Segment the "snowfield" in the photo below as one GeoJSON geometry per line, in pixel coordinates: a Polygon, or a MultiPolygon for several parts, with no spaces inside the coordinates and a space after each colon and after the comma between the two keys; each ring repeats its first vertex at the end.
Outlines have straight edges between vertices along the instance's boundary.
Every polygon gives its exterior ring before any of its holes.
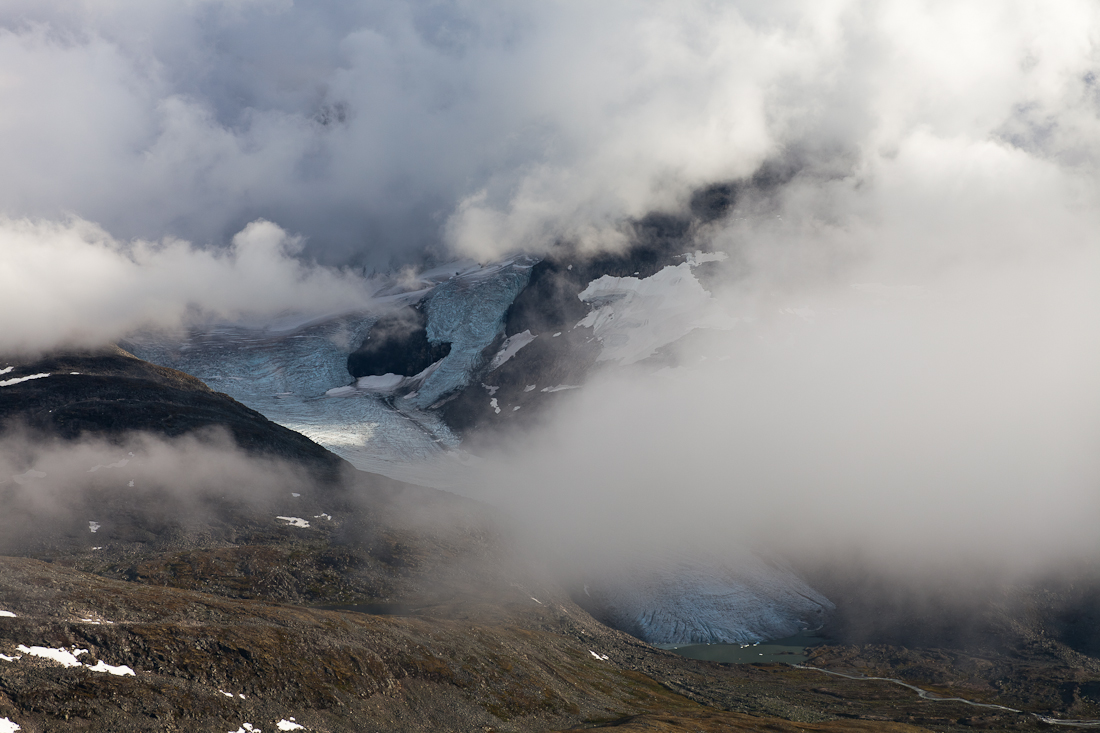
{"type": "Polygon", "coordinates": [[[648,278],[604,276],[593,281],[577,297],[594,308],[576,327],[591,328],[603,347],[598,361],[614,361],[622,365],[629,365],[653,355],[658,349],[675,341],[697,328],[727,329],[733,327],[735,320],[721,311],[717,303],[692,274],[692,264],[686,263],[666,267],[648,278]]]}

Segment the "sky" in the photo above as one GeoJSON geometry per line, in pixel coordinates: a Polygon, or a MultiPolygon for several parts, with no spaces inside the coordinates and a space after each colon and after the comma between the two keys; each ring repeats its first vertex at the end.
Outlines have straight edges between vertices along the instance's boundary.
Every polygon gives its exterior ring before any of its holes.
{"type": "Polygon", "coordinates": [[[544,254],[563,242],[588,252],[626,247],[631,221],[652,212],[683,213],[693,192],[714,183],[743,183],[735,210],[696,232],[698,246],[730,254],[711,290],[717,308],[739,325],[680,352],[693,362],[690,394],[644,375],[617,376],[563,402],[560,418],[529,444],[524,461],[577,465],[575,501],[603,505],[592,521],[611,522],[623,495],[598,487],[629,485],[638,515],[659,512],[671,481],[699,507],[741,486],[770,486],[771,501],[727,521],[747,535],[773,514],[829,530],[807,536],[833,542],[869,526],[900,556],[933,536],[976,539],[958,550],[971,552],[1005,528],[1028,538],[1018,556],[1073,538],[1069,551],[1084,552],[1096,515],[1100,278],[1100,9],[1092,2],[735,1],[359,2],[268,0],[113,1],[9,0],[0,9],[0,246],[0,350],[10,352],[102,343],[140,326],[174,326],[200,314],[331,312],[369,302],[376,274],[458,256],[490,261],[517,252],[544,254]],[[748,185],[762,169],[785,172],[771,187],[748,185]]]}
{"type": "MultiPolygon", "coordinates": [[[[88,278],[74,245],[99,264],[91,272],[133,269],[154,272],[170,261],[178,284],[168,303],[157,304],[153,321],[177,320],[206,299],[210,258],[232,250],[236,238],[257,221],[269,221],[299,244],[291,250],[269,247],[270,267],[296,269],[286,258],[362,274],[461,255],[490,260],[518,250],[538,254],[565,240],[589,250],[624,246],[630,220],[654,211],[680,211],[700,185],[745,179],[767,164],[801,172],[785,203],[808,225],[864,235],[888,215],[894,226],[874,256],[902,263],[925,258],[925,237],[898,230],[940,226],[947,251],[1001,246],[992,230],[970,238],[972,223],[951,219],[976,206],[992,226],[1022,238],[1016,223],[989,221],[1018,207],[1043,207],[1029,233],[1040,237],[1055,216],[1059,225],[1087,229],[1092,223],[1098,148],[1096,36],[1099,12],[1091,2],[292,2],[290,0],[192,0],[184,3],[13,0],[0,9],[0,235],[12,264],[1,276],[4,291],[63,301],[74,282],[88,278]],[[955,211],[934,223],[925,218],[939,199],[955,211]]],[[[67,305],[88,302],[95,333],[134,327],[122,312],[105,321],[100,303],[109,297],[83,284],[67,305]]],[[[148,310],[138,277],[126,285],[104,275],[97,284],[140,312],[148,310]]],[[[84,322],[33,339],[22,333],[7,348],[41,346],[84,330],[84,322]]],[[[316,309],[333,307],[326,277],[316,275],[316,309]]],[[[220,257],[224,277],[240,275],[232,257],[220,257]]],[[[301,307],[314,304],[301,288],[289,295],[301,307]]],[[[238,289],[262,300],[262,288],[238,289]]],[[[350,287],[343,302],[362,296],[350,287]]]]}

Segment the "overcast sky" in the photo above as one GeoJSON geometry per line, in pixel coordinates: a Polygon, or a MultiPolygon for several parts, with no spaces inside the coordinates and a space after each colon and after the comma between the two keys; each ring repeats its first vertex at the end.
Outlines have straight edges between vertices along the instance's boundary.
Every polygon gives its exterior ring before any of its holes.
{"type": "MultiPolygon", "coordinates": [[[[1002,227],[1011,240],[1048,231],[1051,218],[1082,232],[1093,224],[1098,145],[1097,7],[1091,2],[702,2],[360,2],[265,0],[128,1],[8,0],[0,10],[0,234],[10,267],[0,273],[3,289],[97,319],[96,334],[135,325],[124,311],[105,319],[102,300],[129,301],[136,314],[148,309],[142,286],[104,276],[97,283],[113,297],[79,284],[91,308],[67,294],[75,281],[89,280],[86,259],[108,259],[90,271],[132,270],[134,241],[167,242],[176,284],[154,310],[163,321],[208,298],[209,256],[195,253],[189,265],[176,239],[211,252],[225,251],[250,221],[270,220],[295,246],[268,248],[272,258],[291,256],[372,270],[460,254],[488,260],[515,251],[540,252],[564,239],[591,248],[622,246],[625,221],[655,210],[676,211],[699,185],[746,178],[768,160],[802,171],[784,204],[807,225],[864,234],[889,216],[898,236],[885,243],[891,263],[924,260],[928,232],[942,231],[946,254],[1001,247],[993,236],[974,243],[961,201],[989,215],[982,226],[1002,227]],[[78,239],[87,242],[86,258],[61,257],[78,239]],[[39,258],[54,263],[48,272],[34,272],[23,263],[39,258]],[[922,230],[904,236],[897,225],[922,230]]],[[[143,246],[139,267],[163,270],[154,247],[143,246]]],[[[70,323],[36,340],[47,342],[81,331],[84,323],[70,323]]],[[[303,308],[308,288],[287,293],[303,308]]],[[[225,278],[237,277],[231,257],[224,257],[225,278]]],[[[242,285],[240,300],[263,293],[242,285]]],[[[321,286],[319,309],[334,300],[321,286]]],[[[20,329],[5,315],[3,332],[20,329]]]]}
{"type": "Polygon", "coordinates": [[[806,526],[828,512],[832,539],[872,527],[900,554],[934,536],[972,539],[968,551],[1001,533],[1035,538],[1018,555],[1071,538],[1077,551],[1092,538],[1097,479],[1100,251],[1100,6],[1087,0],[955,2],[766,1],[446,2],[236,0],[151,3],[144,0],[7,0],[0,8],[0,350],[107,341],[143,324],[174,325],[193,313],[329,311],[363,304],[372,290],[363,274],[445,257],[498,258],[517,251],[539,254],[564,240],[588,250],[623,247],[628,221],[652,211],[681,212],[694,189],[717,182],[746,181],[766,164],[794,174],[778,189],[747,191],[729,217],[699,232],[699,245],[731,254],[713,289],[716,307],[739,325],[681,355],[694,359],[690,393],[643,374],[563,398],[563,415],[520,454],[565,502],[530,508],[542,518],[589,503],[593,528],[613,521],[625,495],[599,487],[627,487],[638,516],[661,516],[670,481],[690,507],[727,499],[734,484],[777,499],[713,525],[751,533],[755,518],[789,513],[806,526]],[[690,456],[660,470],[654,455],[690,456]],[[943,532],[944,505],[960,509],[943,532]],[[646,420],[651,414],[668,415],[666,428],[646,420]]]}

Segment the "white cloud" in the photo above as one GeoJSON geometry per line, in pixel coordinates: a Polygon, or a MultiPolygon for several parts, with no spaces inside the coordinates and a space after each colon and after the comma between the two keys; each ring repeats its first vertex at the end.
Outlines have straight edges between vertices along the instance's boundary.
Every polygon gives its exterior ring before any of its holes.
{"type": "Polygon", "coordinates": [[[292,307],[298,312],[315,314],[365,308],[369,303],[369,282],[341,270],[303,264],[293,256],[302,243],[268,221],[254,221],[232,238],[229,248],[205,251],[180,240],[118,242],[96,225],[77,219],[62,223],[25,220],[0,219],[0,246],[6,255],[0,271],[0,289],[7,305],[0,309],[0,349],[6,352],[46,349],[62,344],[96,347],[142,327],[175,328],[197,317],[235,318],[278,314],[292,307]]]}

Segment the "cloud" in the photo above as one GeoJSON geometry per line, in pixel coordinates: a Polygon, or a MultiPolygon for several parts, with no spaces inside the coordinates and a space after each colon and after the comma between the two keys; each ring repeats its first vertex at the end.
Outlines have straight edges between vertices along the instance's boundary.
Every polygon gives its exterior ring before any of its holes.
{"type": "Polygon", "coordinates": [[[67,339],[89,344],[143,324],[178,324],[194,308],[220,313],[342,307],[365,298],[366,286],[340,271],[301,265],[306,260],[384,268],[459,253],[489,259],[516,250],[543,253],[564,239],[590,249],[623,247],[631,219],[653,211],[683,211],[693,191],[713,182],[739,182],[737,203],[727,218],[697,229],[698,244],[728,251],[731,259],[709,287],[730,317],[744,324],[679,354],[695,363],[690,391],[652,375],[605,377],[565,400],[560,419],[526,447],[524,475],[557,503],[540,516],[591,517],[573,528],[593,534],[625,515],[642,538],[698,523],[717,536],[725,521],[749,538],[793,515],[801,536],[832,542],[863,535],[898,555],[931,543],[969,553],[1005,547],[1004,536],[1047,558],[1063,537],[1091,537],[1082,521],[1096,512],[1085,486],[1095,486],[1096,385],[1097,165],[1100,155],[1100,10],[1091,2],[732,2],[357,3],[317,2],[72,3],[16,0],[0,11],[0,200],[5,306],[0,329],[9,348],[41,348],[67,339]],[[689,519],[668,518],[669,491],[689,519]],[[1065,511],[1044,513],[1044,491],[1065,511]]]}
{"type": "Polygon", "coordinates": [[[328,262],[356,262],[385,269],[449,247],[485,259],[513,250],[542,251],[564,237],[590,248],[622,246],[628,220],[652,211],[681,209],[695,187],[750,176],[764,161],[785,158],[820,177],[857,176],[922,135],[938,142],[987,143],[1091,176],[1097,159],[1095,7],[1072,1],[1053,9],[1033,3],[807,3],[609,2],[598,6],[566,0],[523,6],[507,3],[208,2],[186,4],[13,2],[0,11],[0,147],[9,173],[0,185],[0,208],[9,216],[57,219],[71,214],[98,223],[120,239],[173,237],[222,246],[248,222],[262,217],[307,237],[307,253],[328,262]]]}
{"type": "Polygon", "coordinates": [[[0,309],[0,350],[6,353],[42,351],[62,345],[92,347],[111,342],[139,328],[178,328],[198,319],[268,317],[288,312],[313,315],[362,309],[370,304],[370,282],[347,271],[304,264],[294,257],[302,242],[268,221],[256,220],[234,236],[228,247],[220,250],[200,249],[180,240],[118,242],[98,226],[77,218],[64,223],[0,218],[0,244],[5,252],[0,274],[0,286],[6,305],[0,309]]]}
{"type": "Polygon", "coordinates": [[[171,543],[183,533],[232,538],[243,526],[259,521],[272,526],[278,513],[296,504],[303,512],[327,495],[302,467],[277,459],[247,454],[238,448],[225,430],[211,429],[169,439],[162,436],[132,433],[108,440],[85,436],[77,440],[63,440],[8,424],[0,436],[0,494],[6,511],[0,521],[0,541],[5,552],[32,552],[61,545],[83,546],[152,541],[150,530],[159,533],[159,540],[171,543]],[[294,502],[292,492],[306,497],[294,502]]]}

